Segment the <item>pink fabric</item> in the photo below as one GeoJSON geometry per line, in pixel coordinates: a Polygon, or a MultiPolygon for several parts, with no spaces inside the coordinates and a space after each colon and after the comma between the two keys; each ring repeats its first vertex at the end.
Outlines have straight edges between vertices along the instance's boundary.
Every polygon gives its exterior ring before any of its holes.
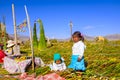
{"type": "Polygon", "coordinates": [[[36,80],[65,80],[67,79],[60,77],[58,74],[54,73],[50,73],[52,74],[48,74],[42,77],[42,76],[36,80]]]}
{"type": "Polygon", "coordinates": [[[21,80],[66,80],[66,79],[59,76],[58,74],[54,73],[48,74],[44,76],[40,75],[39,76],[35,78],[35,75],[34,74],[30,75],[27,75],[27,73],[22,73],[18,78],[21,80]]]}
{"type": "Polygon", "coordinates": [[[18,78],[21,80],[36,80],[35,77],[35,75],[34,74],[30,75],[29,75],[26,73],[22,73],[18,78]]]}
{"type": "Polygon", "coordinates": [[[27,66],[29,66],[31,62],[31,59],[24,60],[20,62],[16,62],[15,60],[8,57],[4,57],[4,67],[8,72],[13,74],[14,73],[24,73],[27,66]]]}
{"type": "Polygon", "coordinates": [[[5,57],[5,53],[1,50],[0,51],[0,63],[3,63],[3,58],[5,57]]]}
{"type": "Polygon", "coordinates": [[[23,73],[18,77],[21,79],[25,79],[27,77],[27,73],[23,73]]]}

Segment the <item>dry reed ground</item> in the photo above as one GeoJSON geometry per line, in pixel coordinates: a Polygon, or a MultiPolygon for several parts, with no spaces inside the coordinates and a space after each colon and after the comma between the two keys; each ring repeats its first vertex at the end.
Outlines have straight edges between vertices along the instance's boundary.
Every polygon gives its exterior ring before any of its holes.
{"type": "MultiPolygon", "coordinates": [[[[87,70],[84,72],[74,72],[73,70],[69,69],[63,72],[56,72],[63,77],[64,77],[68,80],[101,80],[119,80],[120,78],[120,41],[111,41],[99,42],[85,41],[85,43],[87,47],[84,54],[85,60],[87,63],[87,70]]],[[[52,63],[53,59],[53,54],[57,52],[60,53],[65,60],[66,65],[68,66],[70,62],[71,51],[72,43],[70,42],[55,42],[54,41],[53,46],[50,46],[46,49],[42,51],[40,51],[36,49],[34,50],[35,56],[41,57],[45,64],[49,64],[52,63]]],[[[49,68],[50,67],[46,67],[40,68],[42,67],[36,67],[35,70],[36,75],[44,75],[50,73],[52,73],[49,68]]],[[[24,55],[29,56],[31,55],[30,47],[28,43],[24,44],[26,45],[21,46],[21,52],[25,53],[24,54],[24,55]]],[[[1,68],[0,69],[0,75],[4,75],[8,74],[8,72],[1,68]]],[[[34,72],[30,69],[26,71],[30,74],[34,72]]],[[[1,80],[3,79],[1,78],[0,78],[1,80]]],[[[8,80],[7,78],[6,80],[8,80]]]]}

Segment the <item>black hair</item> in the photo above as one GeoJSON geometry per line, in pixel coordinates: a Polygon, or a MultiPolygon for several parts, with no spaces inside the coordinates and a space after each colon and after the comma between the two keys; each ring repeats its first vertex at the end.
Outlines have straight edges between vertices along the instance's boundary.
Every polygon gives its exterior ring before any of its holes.
{"type": "Polygon", "coordinates": [[[0,45],[0,49],[3,50],[3,46],[5,45],[1,44],[0,45]]]}
{"type": "Polygon", "coordinates": [[[84,43],[84,38],[80,31],[75,31],[72,35],[72,37],[75,36],[79,37],[81,41],[82,40],[84,43]]]}
{"type": "MultiPolygon", "coordinates": [[[[63,62],[62,59],[60,59],[61,63],[63,62]]],[[[56,59],[55,62],[56,64],[56,59]]]]}

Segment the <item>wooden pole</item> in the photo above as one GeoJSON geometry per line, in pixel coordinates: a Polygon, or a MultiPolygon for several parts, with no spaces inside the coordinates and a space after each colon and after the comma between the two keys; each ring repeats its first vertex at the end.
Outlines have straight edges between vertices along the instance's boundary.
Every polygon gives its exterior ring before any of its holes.
{"type": "Polygon", "coordinates": [[[32,57],[32,70],[35,70],[34,65],[34,51],[33,46],[32,35],[32,31],[30,25],[30,19],[27,11],[27,7],[25,5],[24,8],[25,6],[25,11],[26,13],[28,26],[29,30],[30,40],[31,45],[32,57]]]}
{"type": "Polygon", "coordinates": [[[70,40],[72,41],[72,30],[73,24],[71,20],[70,22],[70,26],[71,38],[70,40]]]}
{"type": "Polygon", "coordinates": [[[16,21],[14,8],[14,4],[12,4],[12,11],[13,19],[14,31],[14,36],[15,48],[14,53],[17,54],[17,36],[16,25],[16,21]]]}

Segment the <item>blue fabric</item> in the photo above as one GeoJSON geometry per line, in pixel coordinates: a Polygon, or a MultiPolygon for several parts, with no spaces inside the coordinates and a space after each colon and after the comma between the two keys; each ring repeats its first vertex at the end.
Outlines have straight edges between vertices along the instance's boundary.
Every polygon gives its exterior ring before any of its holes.
{"type": "Polygon", "coordinates": [[[55,53],[54,56],[54,61],[59,60],[61,59],[61,55],[59,53],[55,53]]]}
{"type": "Polygon", "coordinates": [[[78,61],[78,55],[72,55],[71,62],[69,66],[67,67],[70,68],[71,68],[75,70],[80,70],[85,71],[86,70],[84,61],[84,57],[81,59],[82,60],[78,62],[77,59],[78,61]]]}

